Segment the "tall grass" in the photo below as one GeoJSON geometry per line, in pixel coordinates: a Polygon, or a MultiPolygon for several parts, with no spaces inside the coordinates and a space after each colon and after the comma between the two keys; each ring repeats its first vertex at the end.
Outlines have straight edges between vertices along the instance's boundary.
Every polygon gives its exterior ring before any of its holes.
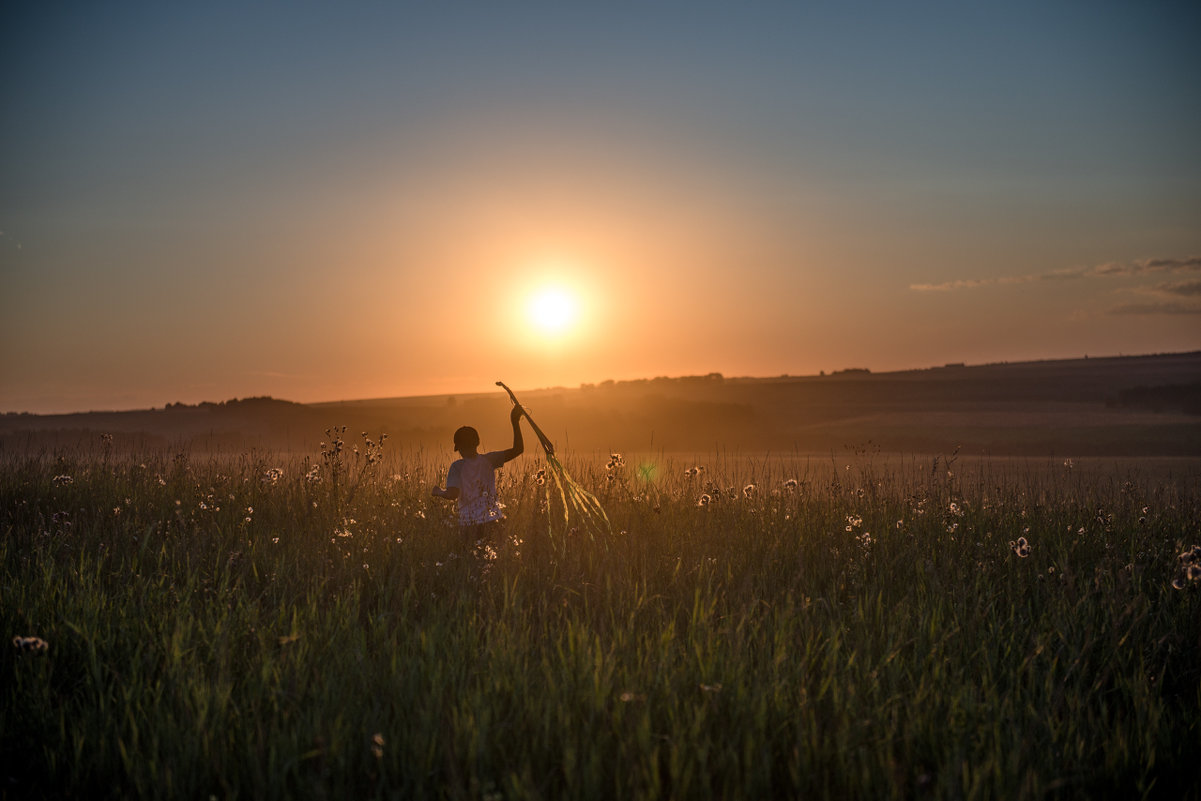
{"type": "Polygon", "coordinates": [[[603,501],[613,534],[549,539],[538,457],[510,463],[500,483],[512,543],[480,551],[459,540],[446,505],[427,494],[445,467],[421,454],[388,456],[366,437],[356,450],[336,431],[311,461],[258,454],[209,459],[180,454],[121,457],[106,450],[11,458],[0,468],[0,616],[7,636],[41,636],[49,649],[0,657],[0,757],[4,795],[205,798],[995,798],[1198,797],[1193,781],[1201,732],[1201,580],[1174,590],[1180,550],[1201,538],[1197,473],[1148,476],[1123,468],[1087,471],[1075,466],[887,460],[864,453],[839,461],[712,456],[701,471],[660,459],[576,459],[571,472],[603,501]],[[1024,535],[1030,547],[1024,558],[1010,545],[1024,535]]]}

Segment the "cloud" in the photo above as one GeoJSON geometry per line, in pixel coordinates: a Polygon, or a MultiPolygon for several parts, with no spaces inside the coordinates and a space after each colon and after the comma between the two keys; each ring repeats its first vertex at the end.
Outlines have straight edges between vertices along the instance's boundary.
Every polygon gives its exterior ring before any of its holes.
{"type": "Polygon", "coordinates": [[[1188,271],[1201,270],[1201,256],[1196,256],[1184,259],[1145,259],[1135,263],[1144,271],[1158,271],[1162,270],[1179,271],[1188,271]]]}
{"type": "MultiPolygon", "coordinates": [[[[1201,271],[1201,255],[1187,258],[1148,258],[1125,263],[1111,262],[1084,268],[1063,268],[1039,274],[972,279],[959,279],[936,283],[910,284],[909,290],[921,292],[946,292],[992,286],[1022,284],[1036,282],[1073,280],[1087,278],[1123,277],[1162,272],[1188,272],[1201,271]]],[[[1192,295],[1195,291],[1164,289],[1175,294],[1192,295]]],[[[1181,283],[1180,287],[1191,287],[1197,284],[1181,283]]]]}
{"type": "Polygon", "coordinates": [[[971,280],[960,280],[950,281],[938,284],[914,284],[909,287],[912,291],[927,292],[947,292],[965,288],[973,288],[990,284],[995,283],[995,279],[975,279],[971,280]]]}
{"type": "Polygon", "coordinates": [[[1201,296],[1201,281],[1184,281],[1180,282],[1170,282],[1162,283],[1156,286],[1155,290],[1165,293],[1189,297],[1196,296],[1201,296]]]}
{"type": "Polygon", "coordinates": [[[1113,315],[1201,315],[1201,306],[1170,302],[1160,302],[1158,303],[1140,303],[1119,305],[1108,310],[1108,314],[1113,315]]]}
{"type": "Polygon", "coordinates": [[[1171,258],[1148,258],[1126,263],[1108,263],[1096,266],[1091,269],[1091,274],[1104,277],[1109,276],[1128,276],[1160,272],[1187,272],[1201,270],[1201,257],[1190,257],[1181,259],[1171,258]]]}
{"type": "Polygon", "coordinates": [[[1007,276],[996,278],[972,279],[961,279],[935,284],[914,284],[909,287],[913,291],[932,292],[942,292],[996,285],[1021,284],[1041,280],[1047,280],[1044,276],[1032,275],[1024,276],[1007,276]]]}

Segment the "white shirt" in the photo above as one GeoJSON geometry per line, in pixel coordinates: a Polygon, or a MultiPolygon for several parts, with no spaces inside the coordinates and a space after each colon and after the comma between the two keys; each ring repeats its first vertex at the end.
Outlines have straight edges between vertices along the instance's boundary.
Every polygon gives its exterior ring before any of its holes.
{"type": "Polygon", "coordinates": [[[458,502],[459,524],[463,526],[481,524],[503,519],[502,506],[496,497],[495,480],[495,470],[504,464],[504,451],[493,451],[470,458],[458,459],[450,465],[446,482],[447,488],[458,487],[460,491],[458,502]]]}

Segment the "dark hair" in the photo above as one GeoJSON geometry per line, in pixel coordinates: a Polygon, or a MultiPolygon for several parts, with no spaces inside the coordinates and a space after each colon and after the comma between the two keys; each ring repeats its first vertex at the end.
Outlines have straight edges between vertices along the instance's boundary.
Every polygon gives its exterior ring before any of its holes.
{"type": "Polygon", "coordinates": [[[478,448],[480,441],[478,432],[472,426],[463,426],[456,430],[454,434],[454,450],[461,451],[465,449],[478,448]]]}

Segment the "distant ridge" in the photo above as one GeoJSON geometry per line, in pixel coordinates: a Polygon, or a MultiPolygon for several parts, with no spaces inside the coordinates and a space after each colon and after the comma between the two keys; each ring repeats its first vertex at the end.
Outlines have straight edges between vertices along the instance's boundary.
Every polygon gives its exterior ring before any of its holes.
{"type": "MultiPolygon", "coordinates": [[[[855,367],[818,376],[724,377],[721,373],[599,382],[579,386],[521,390],[523,401],[536,411],[541,427],[575,450],[640,450],[703,451],[716,447],[818,453],[870,441],[874,447],[897,452],[946,452],[953,448],[998,455],[1074,454],[1128,456],[1201,456],[1201,351],[1180,353],[944,366],[876,373],[855,367]]],[[[486,442],[504,439],[508,398],[490,388],[479,393],[401,397],[301,404],[265,396],[192,404],[172,403],[161,409],[50,415],[10,414],[0,416],[0,454],[17,454],[94,444],[101,433],[109,435],[112,448],[182,448],[227,452],[256,448],[312,453],[332,425],[347,425],[350,432],[388,432],[396,448],[446,449],[449,433],[466,422],[479,428],[486,442]]]]}

